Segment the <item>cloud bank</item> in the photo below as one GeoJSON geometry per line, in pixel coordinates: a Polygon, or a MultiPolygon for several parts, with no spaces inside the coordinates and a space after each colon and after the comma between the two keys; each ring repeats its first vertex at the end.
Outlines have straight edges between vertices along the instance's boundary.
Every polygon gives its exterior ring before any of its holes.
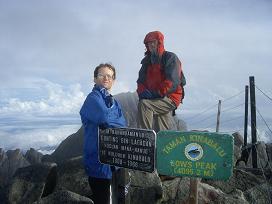
{"type": "Polygon", "coordinates": [[[80,108],[85,98],[84,94],[81,90],[81,84],[76,84],[70,85],[67,87],[45,80],[40,80],[39,82],[35,82],[35,87],[32,88],[35,90],[41,90],[45,96],[33,101],[33,99],[27,100],[23,100],[19,98],[13,98],[5,99],[5,104],[3,101],[0,109],[0,113],[2,117],[6,114],[6,116],[11,115],[17,116],[23,114],[29,116],[52,116],[73,115],[79,112],[79,108],[80,108]]]}

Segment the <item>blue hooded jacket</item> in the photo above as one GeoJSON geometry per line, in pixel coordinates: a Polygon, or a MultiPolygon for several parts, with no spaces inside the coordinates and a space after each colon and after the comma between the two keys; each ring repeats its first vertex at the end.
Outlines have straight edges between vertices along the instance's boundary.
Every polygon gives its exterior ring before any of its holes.
{"type": "Polygon", "coordinates": [[[84,128],[84,164],[86,172],[89,176],[99,178],[108,179],[112,179],[112,172],[110,166],[111,165],[99,163],[98,140],[98,127],[101,126],[105,128],[116,127],[126,127],[126,122],[119,104],[108,92],[105,88],[95,85],[91,93],[87,97],[80,111],[81,118],[84,128]]]}

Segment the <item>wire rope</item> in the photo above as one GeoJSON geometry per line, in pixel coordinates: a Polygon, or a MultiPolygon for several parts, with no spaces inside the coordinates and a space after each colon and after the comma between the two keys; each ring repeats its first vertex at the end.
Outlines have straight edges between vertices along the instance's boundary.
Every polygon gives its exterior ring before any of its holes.
{"type": "Polygon", "coordinates": [[[272,132],[270,128],[265,120],[262,115],[259,111],[257,107],[256,108],[256,109],[261,118],[267,127],[271,134],[272,134],[272,132]]]}
{"type": "Polygon", "coordinates": [[[272,101],[272,98],[265,93],[259,88],[255,85],[256,88],[264,95],[270,100],[272,101]]]}
{"type": "Polygon", "coordinates": [[[221,111],[221,113],[226,112],[230,110],[235,109],[245,104],[246,103],[242,103],[238,105],[227,109],[221,111]]]}
{"type": "MultiPolygon", "coordinates": [[[[202,112],[198,113],[191,117],[187,118],[187,120],[192,120],[192,119],[197,117],[210,110],[213,109],[213,108],[218,106],[218,102],[217,104],[215,104],[206,109],[205,108],[202,112]]],[[[229,100],[239,95],[244,92],[244,91],[245,90],[241,91],[238,93],[225,99],[220,100],[223,102],[224,102],[229,100]]]]}

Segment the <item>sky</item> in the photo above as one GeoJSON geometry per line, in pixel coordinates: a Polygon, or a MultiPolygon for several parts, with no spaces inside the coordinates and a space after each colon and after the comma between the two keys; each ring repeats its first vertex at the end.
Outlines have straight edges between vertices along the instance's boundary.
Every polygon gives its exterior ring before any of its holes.
{"type": "Polygon", "coordinates": [[[184,101],[176,112],[187,124],[189,129],[208,129],[214,132],[218,100],[222,100],[221,131],[234,131],[243,129],[244,101],[244,90],[249,81],[249,76],[254,76],[256,85],[256,104],[259,112],[257,122],[260,139],[267,141],[272,139],[271,79],[272,51],[272,0],[204,0],[137,1],[119,0],[112,1],[84,0],[23,0],[0,0],[0,148],[9,149],[17,147],[21,148],[38,147],[58,144],[63,139],[76,131],[81,125],[78,113],[83,102],[93,85],[93,69],[102,62],[111,62],[117,68],[117,79],[112,93],[135,92],[140,62],[144,55],[145,47],[142,41],[148,32],[158,30],[165,35],[165,49],[176,53],[182,62],[183,68],[187,81],[184,101]]]}

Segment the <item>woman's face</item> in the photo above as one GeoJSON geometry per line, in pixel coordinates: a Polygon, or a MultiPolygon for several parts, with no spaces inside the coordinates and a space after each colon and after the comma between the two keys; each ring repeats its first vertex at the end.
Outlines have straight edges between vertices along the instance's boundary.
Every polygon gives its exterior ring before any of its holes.
{"type": "Polygon", "coordinates": [[[110,90],[112,87],[114,83],[115,79],[113,78],[114,76],[113,77],[114,72],[108,67],[101,67],[98,72],[97,77],[94,78],[94,82],[98,85],[103,87],[107,89],[108,90],[110,90]]]}

